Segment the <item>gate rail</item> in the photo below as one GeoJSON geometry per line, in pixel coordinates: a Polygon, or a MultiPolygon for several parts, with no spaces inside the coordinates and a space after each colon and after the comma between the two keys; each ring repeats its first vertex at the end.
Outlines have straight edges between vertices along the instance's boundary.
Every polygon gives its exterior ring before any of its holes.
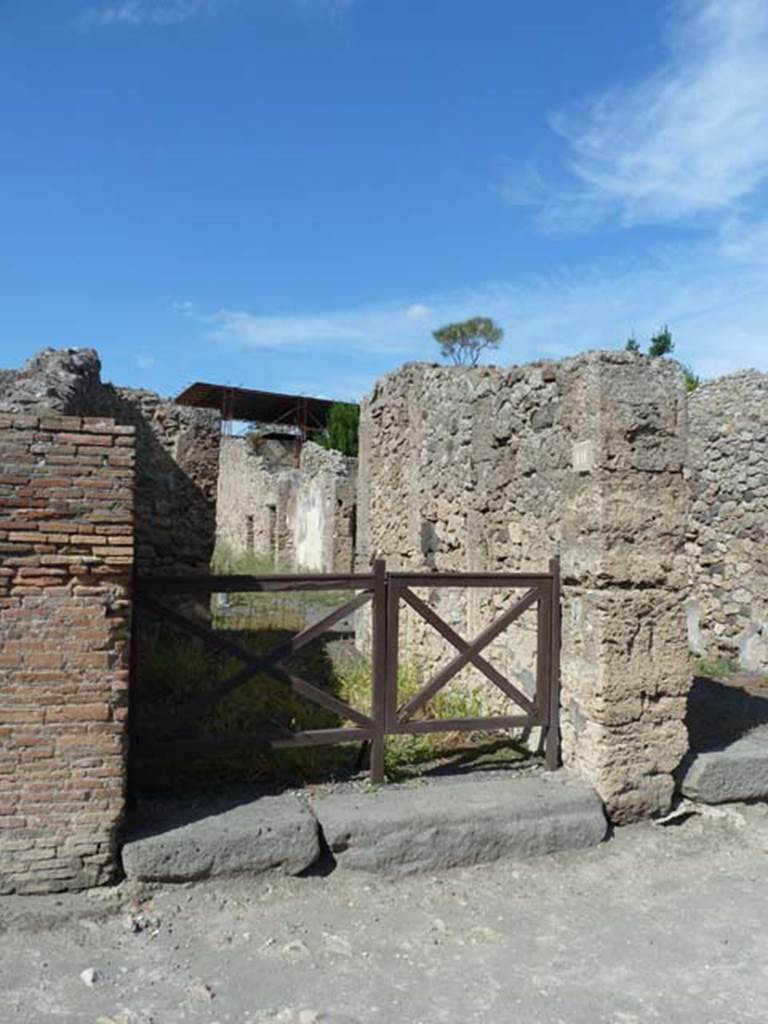
{"type": "Polygon", "coordinates": [[[370,781],[383,782],[386,736],[392,735],[540,727],[544,730],[545,767],[555,770],[559,763],[560,576],[558,560],[552,559],[547,574],[482,573],[389,573],[383,560],[375,561],[370,574],[211,575],[144,578],[135,581],[136,608],[192,635],[217,650],[239,659],[244,666],[208,692],[187,702],[181,710],[181,722],[195,719],[259,673],[268,675],[302,697],[351,722],[353,726],[306,730],[285,736],[284,726],[276,722],[262,732],[145,743],[139,738],[137,753],[142,757],[162,755],[175,751],[193,755],[224,747],[263,744],[274,749],[349,741],[370,743],[370,781]],[[229,638],[157,599],[165,595],[253,592],[313,592],[357,589],[357,596],[263,654],[255,654],[229,638]],[[279,664],[369,602],[372,606],[372,702],[370,715],[362,712],[279,664]],[[412,591],[419,587],[503,588],[524,590],[523,595],[470,642],[461,637],[429,604],[412,591]],[[457,653],[406,703],[398,707],[398,675],[400,644],[400,613],[403,602],[448,641],[457,653]],[[419,720],[412,717],[470,663],[521,710],[520,714],[469,718],[419,720]],[[535,606],[537,618],[536,684],[533,697],[525,694],[483,657],[483,650],[526,611],[535,606]]]}

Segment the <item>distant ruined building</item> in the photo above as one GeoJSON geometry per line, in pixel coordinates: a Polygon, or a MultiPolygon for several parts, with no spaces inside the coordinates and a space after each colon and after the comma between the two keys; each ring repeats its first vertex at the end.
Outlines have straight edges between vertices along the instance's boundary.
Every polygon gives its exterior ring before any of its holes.
{"type": "Polygon", "coordinates": [[[225,432],[221,439],[217,493],[216,541],[222,550],[235,555],[254,555],[262,557],[266,568],[326,572],[351,572],[354,564],[356,509],[357,459],[324,448],[310,440],[324,428],[333,403],[328,400],[195,383],[176,398],[179,403],[214,409],[222,416],[225,432]],[[246,434],[234,435],[226,431],[226,423],[234,420],[252,424],[246,434]]]}

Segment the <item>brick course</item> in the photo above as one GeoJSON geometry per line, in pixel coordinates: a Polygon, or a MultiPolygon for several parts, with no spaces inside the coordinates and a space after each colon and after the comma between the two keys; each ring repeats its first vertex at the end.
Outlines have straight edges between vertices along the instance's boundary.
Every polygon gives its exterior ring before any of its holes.
{"type": "Polygon", "coordinates": [[[79,888],[108,881],[116,872],[116,832],[124,810],[131,579],[133,567],[133,427],[117,426],[111,419],[0,413],[0,892],[47,892],[79,888]]]}

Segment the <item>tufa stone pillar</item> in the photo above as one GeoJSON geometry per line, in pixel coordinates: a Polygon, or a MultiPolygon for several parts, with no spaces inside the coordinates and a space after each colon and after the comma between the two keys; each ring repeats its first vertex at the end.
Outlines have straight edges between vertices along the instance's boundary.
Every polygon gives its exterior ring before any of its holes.
{"type": "Polygon", "coordinates": [[[684,608],[687,590],[685,543],[688,498],[683,473],[686,447],[685,396],[679,365],[669,360],[637,358],[623,353],[591,353],[569,362],[564,415],[571,440],[572,470],[563,495],[561,560],[564,585],[562,670],[562,727],[564,763],[590,780],[600,793],[614,822],[626,822],[664,812],[670,805],[674,789],[673,773],[689,747],[684,715],[690,682],[684,608]]]}

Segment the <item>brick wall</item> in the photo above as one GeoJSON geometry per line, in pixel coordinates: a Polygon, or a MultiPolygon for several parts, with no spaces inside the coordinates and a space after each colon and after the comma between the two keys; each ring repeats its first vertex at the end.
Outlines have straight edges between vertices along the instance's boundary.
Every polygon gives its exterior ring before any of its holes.
{"type": "Polygon", "coordinates": [[[152,392],[103,384],[79,411],[84,415],[111,416],[117,423],[135,426],[136,462],[135,553],[137,572],[140,576],[207,573],[214,548],[216,527],[216,502],[221,418],[214,411],[181,406],[152,392]]]}
{"type": "Polygon", "coordinates": [[[48,349],[42,350],[18,370],[0,371],[0,413],[45,414],[84,417],[104,417],[135,428],[136,467],[135,552],[137,570],[140,575],[207,572],[214,547],[216,524],[216,492],[219,460],[220,416],[211,410],[184,407],[147,390],[117,387],[101,380],[99,355],[92,349],[48,349]]]}
{"type": "Polygon", "coordinates": [[[108,880],[115,872],[116,833],[124,808],[130,593],[133,558],[134,428],[114,425],[114,420],[0,413],[0,892],[43,892],[83,887],[108,880]]]}

